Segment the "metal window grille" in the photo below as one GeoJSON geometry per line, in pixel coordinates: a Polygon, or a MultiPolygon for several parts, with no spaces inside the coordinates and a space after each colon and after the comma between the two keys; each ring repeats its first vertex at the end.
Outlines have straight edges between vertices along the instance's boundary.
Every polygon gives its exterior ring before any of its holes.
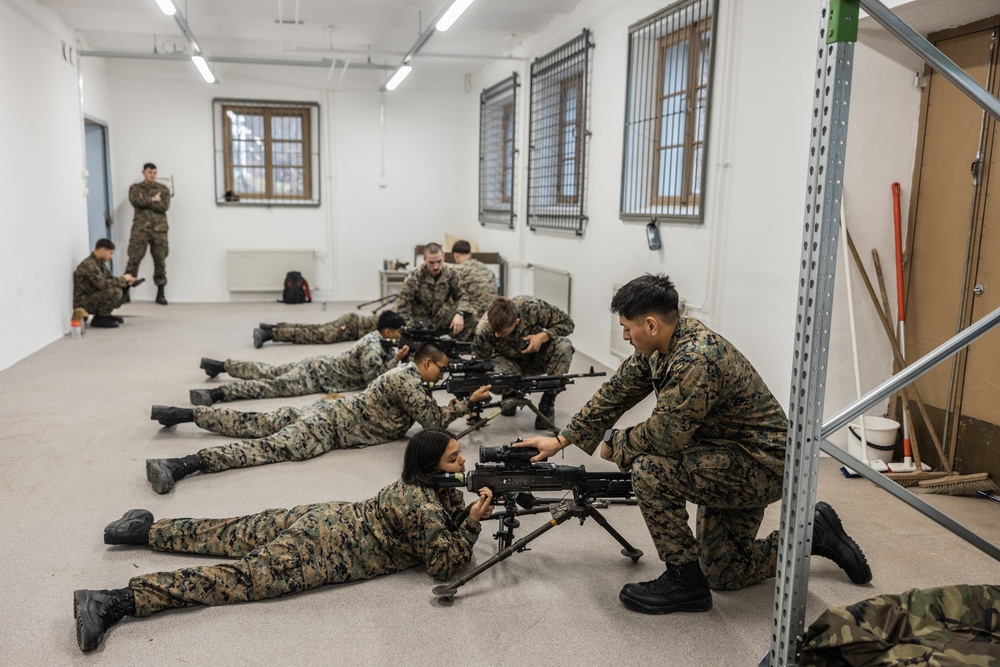
{"type": "Polygon", "coordinates": [[[318,204],[318,188],[313,166],[318,164],[318,143],[314,136],[313,127],[317,114],[317,105],[293,105],[277,103],[232,101],[217,101],[218,122],[216,151],[219,164],[219,201],[255,204],[318,204]]]}
{"type": "Polygon", "coordinates": [[[480,149],[479,194],[479,219],[482,224],[501,224],[513,228],[516,215],[514,206],[515,166],[516,149],[515,144],[517,90],[519,86],[517,73],[482,92],[480,98],[480,149]]]}
{"type": "Polygon", "coordinates": [[[629,27],[629,51],[620,211],[622,220],[702,222],[705,181],[705,151],[707,144],[714,55],[714,19],[717,14],[718,0],[684,0],[629,27]]]}
{"type": "Polygon", "coordinates": [[[585,30],[581,35],[533,62],[531,68],[527,223],[532,230],[540,228],[571,230],[581,236],[587,219],[586,197],[587,169],[587,145],[589,136],[590,80],[590,55],[592,47],[589,31],[585,30]]]}

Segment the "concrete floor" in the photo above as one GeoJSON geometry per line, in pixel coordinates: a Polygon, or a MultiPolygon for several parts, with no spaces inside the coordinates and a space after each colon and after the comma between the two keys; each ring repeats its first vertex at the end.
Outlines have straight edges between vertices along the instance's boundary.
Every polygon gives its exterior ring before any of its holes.
{"type": "MultiPolygon", "coordinates": [[[[398,477],[404,440],[366,449],[332,452],[317,459],[188,478],[167,495],[154,494],[144,476],[145,458],[179,456],[227,440],[186,425],[164,430],[148,418],[152,403],[187,406],[189,388],[216,386],[198,367],[199,357],[254,359],[279,363],[346,349],[347,343],[330,346],[252,345],[251,330],[260,321],[323,322],[354,306],[347,304],[289,306],[275,303],[171,304],[131,303],[120,310],[127,322],[117,330],[89,330],[80,341],[65,337],[0,374],[0,526],[7,565],[0,570],[0,665],[252,665],[460,664],[589,665],[640,664],[687,665],[756,665],[770,646],[774,586],[766,583],[742,591],[717,593],[710,613],[646,617],[623,609],[616,597],[623,583],[657,577],[662,567],[636,507],[614,507],[604,512],[611,524],[646,554],[636,565],[620,555],[618,546],[595,522],[568,522],[460,589],[452,606],[442,606],[431,592],[435,582],[419,569],[356,584],[335,586],[281,600],[167,612],[145,619],[125,619],[110,631],[104,646],[85,657],[77,648],[70,595],[75,588],[122,588],[133,575],[219,560],[102,544],[103,526],[129,508],[149,508],[156,517],[231,516],[313,502],[365,499],[398,477]]],[[[807,623],[826,608],[915,587],[1000,581],[1000,565],[864,480],[843,478],[835,461],[822,458],[818,497],[831,503],[866,553],[875,577],[870,585],[855,587],[833,563],[817,558],[810,569],[807,623]]],[[[925,496],[929,501],[993,543],[1000,543],[1000,507],[979,498],[925,496]]],[[[499,445],[533,433],[533,416],[523,411],[461,441],[471,468],[482,444],[499,445]]],[[[563,424],[600,384],[595,378],[572,385],[557,402],[557,422],[563,424]]],[[[230,404],[249,411],[312,402],[314,396],[230,404]]],[[[613,466],[571,447],[564,463],[608,470],[613,466]]],[[[475,562],[483,562],[495,552],[491,523],[475,547],[475,562]]],[[[623,419],[623,425],[645,418],[652,405],[649,398],[623,419]]],[[[523,517],[519,537],[548,520],[541,515],[523,517]]],[[[767,510],[762,533],[778,528],[778,504],[767,510]]],[[[578,352],[572,371],[585,370],[593,362],[578,352]]]]}

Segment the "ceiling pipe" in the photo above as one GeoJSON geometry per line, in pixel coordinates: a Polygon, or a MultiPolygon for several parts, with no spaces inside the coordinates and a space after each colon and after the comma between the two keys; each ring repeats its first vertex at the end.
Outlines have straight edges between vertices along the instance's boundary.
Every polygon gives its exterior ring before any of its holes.
{"type": "MultiPolygon", "coordinates": [[[[427,27],[422,30],[417,39],[400,62],[394,69],[398,71],[405,66],[409,66],[413,56],[417,54],[435,32],[437,32],[436,25],[441,18],[447,13],[453,3],[453,0],[448,0],[445,5],[429,23],[427,27]]],[[[380,87],[383,92],[387,90],[385,83],[380,87]]]]}
{"type": "MultiPolygon", "coordinates": [[[[221,56],[204,56],[206,61],[239,64],[329,68],[334,67],[346,67],[349,61],[339,60],[321,60],[317,61],[221,56]]],[[[154,53],[81,50],[78,55],[85,57],[186,61],[191,58],[183,53],[154,53]]],[[[395,70],[395,65],[361,62],[350,62],[350,68],[355,69],[388,70],[395,70]]]]}

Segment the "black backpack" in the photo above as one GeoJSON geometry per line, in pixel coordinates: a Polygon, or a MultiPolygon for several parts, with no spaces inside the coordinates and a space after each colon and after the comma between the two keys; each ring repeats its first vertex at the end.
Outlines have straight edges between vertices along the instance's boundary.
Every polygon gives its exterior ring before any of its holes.
{"type": "Polygon", "coordinates": [[[283,295],[281,301],[287,304],[298,304],[307,302],[311,302],[311,294],[308,282],[304,278],[300,272],[296,271],[291,271],[286,274],[284,284],[283,295]]]}

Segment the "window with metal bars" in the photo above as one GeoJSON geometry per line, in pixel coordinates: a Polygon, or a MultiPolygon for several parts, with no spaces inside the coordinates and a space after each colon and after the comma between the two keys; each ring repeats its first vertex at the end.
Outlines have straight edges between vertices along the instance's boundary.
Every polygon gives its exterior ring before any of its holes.
{"type": "Polygon", "coordinates": [[[315,131],[318,106],[314,104],[296,104],[223,100],[215,100],[216,121],[217,202],[278,205],[315,205],[319,203],[318,175],[318,143],[315,131]]]}
{"type": "Polygon", "coordinates": [[[705,165],[714,53],[714,21],[719,0],[684,0],[629,27],[629,53],[620,213],[622,220],[702,222],[705,181],[705,165]]]}
{"type": "Polygon", "coordinates": [[[532,230],[540,228],[570,230],[579,235],[583,233],[587,218],[586,195],[587,173],[587,147],[589,135],[590,79],[590,55],[592,47],[589,31],[585,30],[581,35],[533,62],[531,68],[527,223],[532,230]]]}
{"type": "Polygon", "coordinates": [[[516,110],[518,78],[516,73],[482,92],[480,98],[480,160],[479,183],[479,219],[482,224],[502,224],[513,228],[516,215],[514,207],[516,110]]]}

